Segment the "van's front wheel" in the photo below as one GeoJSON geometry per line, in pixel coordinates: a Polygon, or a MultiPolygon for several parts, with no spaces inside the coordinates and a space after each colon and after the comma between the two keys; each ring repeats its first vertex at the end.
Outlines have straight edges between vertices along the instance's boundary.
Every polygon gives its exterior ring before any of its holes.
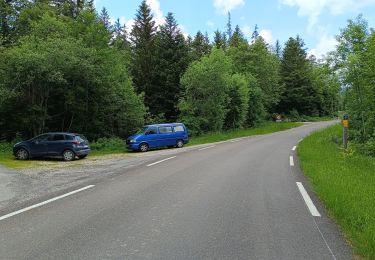
{"type": "Polygon", "coordinates": [[[184,145],[184,144],[183,140],[178,140],[176,144],[177,149],[178,148],[182,148],[184,145]]]}
{"type": "Polygon", "coordinates": [[[147,152],[149,148],[149,146],[145,143],[141,143],[139,147],[139,150],[142,152],[147,152]]]}

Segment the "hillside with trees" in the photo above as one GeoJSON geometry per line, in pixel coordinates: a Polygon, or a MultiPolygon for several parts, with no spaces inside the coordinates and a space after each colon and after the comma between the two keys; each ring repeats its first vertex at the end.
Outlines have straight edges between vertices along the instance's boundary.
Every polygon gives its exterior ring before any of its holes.
{"type": "Polygon", "coordinates": [[[366,21],[360,17],[350,23],[339,35],[337,51],[320,60],[308,55],[303,40],[298,36],[292,37],[282,46],[280,42],[270,45],[259,35],[257,25],[251,35],[244,35],[239,26],[232,26],[230,15],[224,31],[217,30],[213,39],[201,31],[185,38],[173,13],[169,12],[163,25],[156,26],[150,7],[143,0],[136,11],[134,26],[128,29],[117,20],[113,25],[106,9],[97,12],[92,1],[58,1],[54,0],[34,1],[1,1],[0,27],[0,139],[9,141],[19,137],[26,138],[46,131],[67,131],[84,133],[92,140],[102,137],[125,137],[146,123],[184,121],[193,135],[211,132],[256,126],[267,120],[272,120],[277,113],[295,121],[310,117],[337,115],[338,110],[348,109],[354,121],[357,141],[374,143],[374,64],[375,42],[374,32],[369,30],[366,21]]]}

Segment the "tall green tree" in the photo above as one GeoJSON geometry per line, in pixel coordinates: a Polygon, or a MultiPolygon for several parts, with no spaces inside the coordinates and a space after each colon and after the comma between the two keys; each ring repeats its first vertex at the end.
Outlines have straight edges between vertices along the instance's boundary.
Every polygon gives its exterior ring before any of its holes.
{"type": "Polygon", "coordinates": [[[134,84],[138,93],[145,92],[145,105],[148,107],[151,101],[147,95],[151,90],[153,86],[155,55],[155,40],[156,28],[151,11],[145,0],[143,0],[137,11],[136,17],[134,23],[131,33],[132,53],[132,68],[131,68],[134,84]]]}
{"type": "Polygon", "coordinates": [[[307,58],[307,54],[305,49],[303,40],[298,36],[295,38],[291,38],[286,42],[281,63],[280,73],[282,82],[285,87],[281,97],[281,101],[279,105],[280,112],[284,112],[289,113],[296,110],[299,114],[310,115],[317,113],[316,102],[316,92],[312,86],[311,77],[311,67],[307,58]]]}
{"type": "Polygon", "coordinates": [[[207,37],[200,31],[198,31],[190,45],[191,51],[191,60],[194,61],[200,59],[201,57],[206,55],[210,53],[211,49],[211,46],[208,37],[207,37]]]}
{"type": "Polygon", "coordinates": [[[168,121],[175,121],[179,113],[177,105],[181,95],[182,89],[180,82],[180,78],[187,68],[189,60],[188,53],[188,47],[175,19],[172,13],[168,13],[165,19],[165,24],[162,25],[156,36],[155,45],[156,49],[155,60],[155,71],[158,71],[154,76],[154,81],[155,83],[149,91],[145,93],[147,98],[149,101],[148,105],[152,114],[164,118],[168,121]]]}
{"type": "Polygon", "coordinates": [[[349,20],[346,28],[342,29],[337,38],[338,43],[336,55],[336,67],[340,76],[342,83],[346,88],[346,95],[345,102],[350,113],[353,128],[357,131],[353,131],[354,135],[361,141],[367,140],[368,132],[366,128],[367,114],[367,108],[365,90],[364,76],[363,74],[365,67],[363,56],[366,51],[366,43],[369,36],[369,31],[367,21],[360,15],[354,20],[349,20]]]}
{"type": "Polygon", "coordinates": [[[184,95],[179,105],[181,112],[181,118],[187,125],[191,133],[195,135],[210,131],[220,131],[223,127],[227,112],[228,90],[228,83],[230,79],[231,71],[231,66],[230,61],[225,55],[224,51],[220,49],[214,49],[209,56],[204,56],[201,60],[193,62],[182,77],[181,82],[184,87],[185,91],[184,95]]]}
{"type": "Polygon", "coordinates": [[[233,74],[230,78],[228,84],[228,92],[227,111],[224,126],[227,129],[233,129],[240,128],[244,127],[247,117],[247,115],[249,104],[249,83],[245,75],[237,74],[233,74]]]}

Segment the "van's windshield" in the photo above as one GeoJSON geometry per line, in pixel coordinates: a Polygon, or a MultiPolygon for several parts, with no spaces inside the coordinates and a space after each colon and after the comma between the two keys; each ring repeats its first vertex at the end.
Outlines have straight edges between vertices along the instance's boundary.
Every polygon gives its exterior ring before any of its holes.
{"type": "Polygon", "coordinates": [[[135,135],[141,134],[145,133],[148,128],[148,126],[145,126],[143,127],[136,132],[135,135]]]}

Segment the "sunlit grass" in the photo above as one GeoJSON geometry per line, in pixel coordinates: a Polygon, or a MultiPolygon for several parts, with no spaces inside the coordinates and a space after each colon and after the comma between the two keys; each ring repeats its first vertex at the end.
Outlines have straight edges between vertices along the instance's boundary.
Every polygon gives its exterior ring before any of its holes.
{"type": "Polygon", "coordinates": [[[326,206],[330,214],[334,217],[346,236],[353,246],[356,253],[368,259],[375,259],[375,158],[362,155],[350,150],[346,152],[341,149],[342,128],[340,125],[336,125],[320,132],[315,133],[303,140],[298,147],[298,153],[302,168],[311,181],[314,190],[326,206]]]}

